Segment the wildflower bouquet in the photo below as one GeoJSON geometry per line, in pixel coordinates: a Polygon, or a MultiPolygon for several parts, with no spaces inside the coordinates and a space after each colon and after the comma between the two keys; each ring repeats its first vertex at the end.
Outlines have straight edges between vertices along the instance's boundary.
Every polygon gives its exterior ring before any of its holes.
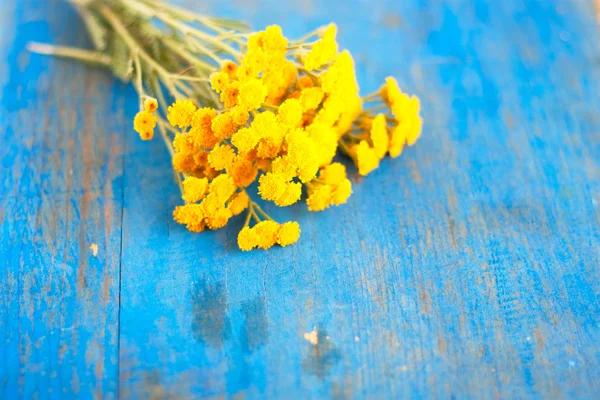
{"type": "Polygon", "coordinates": [[[299,240],[300,228],[297,222],[276,223],[248,193],[248,187],[258,180],[258,196],[284,208],[301,200],[304,191],[309,212],[344,204],[353,191],[344,164],[332,161],[339,151],[354,161],[360,175],[366,175],[378,167],[382,158],[400,156],[405,145],[412,146],[420,135],[422,121],[419,115],[419,100],[402,92],[394,78],[387,78],[380,90],[365,97],[360,96],[351,53],[338,49],[335,24],[320,28],[295,41],[287,39],[278,25],[269,26],[263,31],[250,33],[243,23],[204,16],[155,0],[68,0],[77,8],[93,40],[95,51],[31,43],[31,51],[74,58],[108,67],[123,81],[132,81],[138,93],[140,110],[133,121],[133,127],[143,140],[151,140],[157,130],[171,154],[174,171],[185,203],[174,210],[174,219],[192,232],[222,228],[233,217],[246,212],[245,222],[238,236],[240,250],[267,249],[276,244],[287,246],[299,240]]]}

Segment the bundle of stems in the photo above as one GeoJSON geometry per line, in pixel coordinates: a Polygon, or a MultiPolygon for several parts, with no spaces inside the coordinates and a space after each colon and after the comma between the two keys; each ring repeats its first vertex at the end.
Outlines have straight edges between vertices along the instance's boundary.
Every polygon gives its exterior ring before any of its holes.
{"type": "MultiPolygon", "coordinates": [[[[227,60],[240,61],[246,44],[249,30],[248,26],[238,21],[209,17],[157,0],[66,0],[75,7],[84,22],[95,50],[33,42],[26,46],[30,52],[74,59],[110,69],[122,82],[132,82],[139,97],[139,106],[142,111],[145,98],[157,98],[159,105],[158,130],[169,152],[173,155],[173,138],[177,132],[166,119],[167,106],[174,99],[190,99],[197,103],[218,109],[223,108],[218,96],[210,87],[209,76],[227,60]]],[[[182,173],[175,172],[176,180],[181,183],[182,173]]]]}

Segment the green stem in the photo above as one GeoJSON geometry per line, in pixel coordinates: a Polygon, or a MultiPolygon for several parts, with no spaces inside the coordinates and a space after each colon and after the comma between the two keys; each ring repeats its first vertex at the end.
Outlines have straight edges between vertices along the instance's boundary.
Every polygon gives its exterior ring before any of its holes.
{"type": "Polygon", "coordinates": [[[111,57],[105,54],[100,52],[87,50],[74,47],[64,46],[59,46],[36,42],[29,42],[27,45],[27,50],[34,53],[46,55],[50,55],[74,59],[94,64],[99,64],[106,67],[109,67],[111,63],[111,57]]]}
{"type": "Polygon", "coordinates": [[[99,7],[99,11],[113,28],[116,33],[126,42],[132,53],[138,52],[140,57],[146,61],[163,79],[167,87],[173,96],[180,99],[180,95],[172,83],[169,79],[169,73],[157,62],[149,55],[144,50],[129,33],[126,27],[122,23],[114,12],[107,6],[104,5],[99,7]]]}
{"type": "Polygon", "coordinates": [[[254,208],[265,218],[269,220],[274,221],[267,213],[262,210],[258,204],[254,203],[254,208]]]}

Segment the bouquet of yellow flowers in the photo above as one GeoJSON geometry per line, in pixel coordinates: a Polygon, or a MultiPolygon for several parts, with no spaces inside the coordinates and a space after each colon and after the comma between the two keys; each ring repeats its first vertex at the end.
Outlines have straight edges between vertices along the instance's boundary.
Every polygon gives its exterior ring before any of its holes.
{"type": "Polygon", "coordinates": [[[171,153],[173,166],[184,204],[174,210],[174,219],[192,232],[222,228],[233,217],[246,212],[245,223],[238,235],[239,249],[246,251],[256,248],[267,249],[276,244],[288,246],[300,238],[300,225],[293,221],[280,224],[273,220],[248,193],[248,187],[257,180],[259,197],[284,208],[298,202],[305,191],[308,211],[317,211],[344,204],[353,192],[344,164],[333,161],[338,151],[352,159],[360,175],[366,175],[378,167],[382,158],[400,156],[405,145],[412,146],[420,135],[422,123],[418,98],[403,93],[394,78],[389,77],[378,91],[364,97],[360,96],[351,54],[338,48],[335,24],[318,29],[295,41],[287,39],[279,26],[273,25],[260,32],[251,32],[239,22],[208,17],[155,0],[69,0],[76,6],[85,22],[96,49],[88,50],[32,43],[30,49],[37,52],[74,58],[108,67],[123,81],[132,80],[139,95],[140,110],[134,118],[133,127],[143,140],[151,140],[157,130],[171,153]]]}

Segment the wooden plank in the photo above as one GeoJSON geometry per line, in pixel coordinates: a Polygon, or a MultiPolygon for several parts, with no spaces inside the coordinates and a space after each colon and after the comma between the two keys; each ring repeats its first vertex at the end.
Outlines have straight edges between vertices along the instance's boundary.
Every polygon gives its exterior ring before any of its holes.
{"type": "Polygon", "coordinates": [[[0,324],[0,398],[45,398],[82,397],[115,398],[117,389],[118,337],[118,300],[122,202],[122,132],[117,130],[124,126],[123,98],[115,99],[110,93],[120,93],[110,76],[74,63],[28,54],[23,48],[28,41],[33,40],[89,45],[80,35],[72,35],[83,29],[71,7],[61,1],[4,1],[0,18],[4,36],[0,48],[0,79],[2,86],[0,121],[2,136],[0,175],[1,179],[0,302],[2,318],[0,324]]]}

